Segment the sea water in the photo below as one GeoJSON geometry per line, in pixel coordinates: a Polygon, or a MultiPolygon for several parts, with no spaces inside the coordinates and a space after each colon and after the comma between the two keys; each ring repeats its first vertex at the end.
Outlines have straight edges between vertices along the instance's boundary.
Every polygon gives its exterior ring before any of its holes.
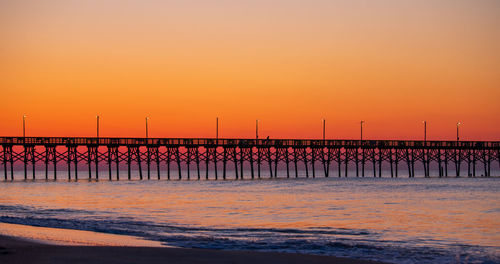
{"type": "Polygon", "coordinates": [[[38,226],[92,231],[135,236],[160,242],[168,246],[215,249],[272,251],[341,256],[398,263],[500,263],[500,178],[344,178],[330,176],[304,179],[206,180],[166,180],[76,181],[0,181],[0,222],[38,226]]]}

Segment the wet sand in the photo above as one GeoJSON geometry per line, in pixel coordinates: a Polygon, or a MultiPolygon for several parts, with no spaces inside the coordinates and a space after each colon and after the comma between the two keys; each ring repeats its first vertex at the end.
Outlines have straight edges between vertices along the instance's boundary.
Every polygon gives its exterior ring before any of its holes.
{"type": "Polygon", "coordinates": [[[261,264],[272,263],[306,263],[310,264],[315,263],[328,263],[349,264],[358,263],[362,264],[377,263],[381,262],[365,261],[343,258],[286,253],[282,253],[218,250],[194,249],[189,249],[158,247],[103,246],[66,246],[46,244],[19,238],[0,235],[0,263],[6,264],[15,263],[38,263],[42,264],[47,263],[61,264],[69,263],[73,264],[84,263],[184,263],[234,263],[249,264],[257,263],[261,264]]]}

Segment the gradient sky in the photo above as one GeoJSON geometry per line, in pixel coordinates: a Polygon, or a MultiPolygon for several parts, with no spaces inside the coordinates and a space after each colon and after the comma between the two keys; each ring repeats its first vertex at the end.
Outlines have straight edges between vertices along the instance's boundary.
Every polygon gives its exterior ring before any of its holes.
{"type": "Polygon", "coordinates": [[[150,116],[150,137],[213,137],[215,133],[215,116],[220,117],[220,137],[255,137],[255,119],[260,119],[260,135],[275,138],[321,138],[321,118],[327,118],[327,138],[359,138],[359,120],[365,120],[364,137],[370,139],[420,139],[424,136],[422,120],[428,120],[428,139],[455,139],[457,121],[462,121],[461,138],[465,140],[500,140],[500,0],[394,1],[273,0],[231,1],[77,0],[44,1],[0,0],[0,136],[21,135],[22,114],[28,115],[27,136],[95,136],[95,114],[101,115],[101,136],[144,136],[144,116],[150,116]]]}

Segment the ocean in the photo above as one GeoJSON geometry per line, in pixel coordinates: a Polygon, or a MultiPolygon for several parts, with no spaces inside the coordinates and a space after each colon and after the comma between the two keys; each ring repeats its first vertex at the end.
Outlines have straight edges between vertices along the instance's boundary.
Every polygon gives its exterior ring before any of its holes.
{"type": "MultiPolygon", "coordinates": [[[[31,180],[0,181],[0,222],[37,226],[91,231],[136,236],[174,247],[292,252],[311,254],[341,256],[398,263],[500,263],[500,178],[358,178],[318,177],[310,178],[235,180],[125,180],[117,181],[99,180],[59,181],[31,180]]],[[[22,178],[21,171],[15,178],[22,178]]]]}

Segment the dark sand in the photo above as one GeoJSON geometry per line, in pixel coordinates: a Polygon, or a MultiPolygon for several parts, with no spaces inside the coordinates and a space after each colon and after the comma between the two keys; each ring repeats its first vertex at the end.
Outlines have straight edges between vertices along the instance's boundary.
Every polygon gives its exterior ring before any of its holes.
{"type": "Polygon", "coordinates": [[[167,248],[151,247],[124,247],[102,246],[64,246],[43,244],[18,238],[4,236],[0,235],[0,263],[5,264],[16,263],[45,263],[64,264],[68,263],[72,264],[85,263],[130,263],[240,263],[244,264],[289,263],[305,263],[309,264],[318,263],[331,263],[348,264],[355,263],[366,264],[371,263],[375,264],[381,262],[366,261],[326,256],[320,256],[286,253],[276,253],[241,251],[167,248]]]}

